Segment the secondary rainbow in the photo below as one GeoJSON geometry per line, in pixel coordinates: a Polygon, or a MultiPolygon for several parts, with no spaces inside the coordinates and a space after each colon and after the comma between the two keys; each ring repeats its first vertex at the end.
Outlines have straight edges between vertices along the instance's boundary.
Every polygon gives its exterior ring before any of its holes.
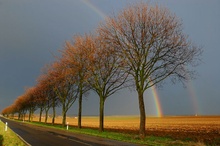
{"type": "MultiPolygon", "coordinates": [[[[149,89],[151,89],[154,100],[155,105],[158,118],[159,116],[160,118],[163,114],[160,101],[159,98],[156,88],[154,86],[149,89]]],[[[97,7],[88,0],[81,0],[83,4],[84,4],[91,9],[103,19],[106,18],[105,12],[104,14],[98,7],[97,7]]]]}
{"type": "Polygon", "coordinates": [[[187,88],[190,95],[191,101],[193,105],[192,104],[193,107],[194,113],[197,117],[198,114],[201,114],[200,111],[198,104],[197,96],[192,82],[191,79],[187,84],[187,88]]]}
{"type": "MultiPolygon", "coordinates": [[[[191,100],[192,106],[194,111],[193,111],[196,117],[198,114],[202,114],[199,112],[201,112],[199,106],[198,100],[195,88],[194,88],[192,80],[191,81],[190,77],[188,73],[186,76],[187,81],[188,81],[186,85],[186,86],[188,90],[189,96],[191,100]]],[[[185,65],[184,69],[187,70],[187,68],[185,65]]]]}
{"type": "Polygon", "coordinates": [[[91,9],[102,18],[104,19],[106,16],[103,12],[94,5],[88,0],[81,0],[83,3],[91,9]]]}

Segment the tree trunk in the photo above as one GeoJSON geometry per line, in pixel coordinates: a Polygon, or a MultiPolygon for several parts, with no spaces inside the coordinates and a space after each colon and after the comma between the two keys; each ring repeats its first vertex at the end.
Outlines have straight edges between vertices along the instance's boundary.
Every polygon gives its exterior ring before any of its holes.
{"type": "Polygon", "coordinates": [[[99,131],[102,132],[104,131],[104,98],[102,97],[100,97],[100,112],[99,119],[100,117],[99,122],[99,131]]]}
{"type": "Polygon", "coordinates": [[[53,104],[53,111],[52,122],[52,126],[53,124],[54,126],[56,113],[55,108],[55,104],[53,104]]]}
{"type": "Polygon", "coordinates": [[[138,92],[139,105],[140,115],[140,127],[139,132],[140,138],[144,138],[145,136],[145,126],[146,120],[145,107],[144,103],[143,92],[138,92]]]}
{"type": "Polygon", "coordinates": [[[47,123],[48,115],[49,108],[47,109],[45,109],[45,123],[47,123]]]}
{"type": "Polygon", "coordinates": [[[22,121],[25,119],[23,117],[25,116],[23,114],[25,113],[21,112],[20,119],[22,121]]]}
{"type": "Polygon", "coordinates": [[[40,110],[39,121],[40,122],[41,122],[42,112],[43,112],[43,108],[41,106],[40,110]]]}
{"type": "Polygon", "coordinates": [[[21,113],[19,111],[18,116],[18,120],[21,120],[21,113]]]}
{"type": "Polygon", "coordinates": [[[79,102],[78,116],[78,128],[81,128],[81,121],[82,107],[82,89],[80,89],[79,102]]]}
{"type": "Polygon", "coordinates": [[[33,122],[34,109],[33,107],[31,110],[31,122],[33,122]]]}
{"type": "Polygon", "coordinates": [[[23,114],[23,121],[25,121],[26,113],[25,111],[23,114]]]}
{"type": "Polygon", "coordinates": [[[30,123],[31,115],[31,109],[29,109],[29,115],[28,120],[30,123]]]}
{"type": "Polygon", "coordinates": [[[66,114],[65,105],[63,105],[62,114],[62,118],[63,116],[62,121],[62,126],[64,127],[66,123],[66,114]]]}

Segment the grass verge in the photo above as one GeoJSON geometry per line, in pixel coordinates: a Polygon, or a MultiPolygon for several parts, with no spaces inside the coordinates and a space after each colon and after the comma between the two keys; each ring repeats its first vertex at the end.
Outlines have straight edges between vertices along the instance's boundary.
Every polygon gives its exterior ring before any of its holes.
{"type": "Polygon", "coordinates": [[[17,135],[9,128],[8,127],[6,132],[5,129],[5,125],[4,123],[0,121],[0,146],[26,146],[26,145],[23,141],[19,139],[17,135]]]}
{"type": "MultiPolygon", "coordinates": [[[[74,127],[69,127],[68,131],[71,132],[89,135],[115,140],[132,143],[145,145],[152,146],[204,146],[204,144],[199,142],[187,141],[174,140],[174,139],[167,137],[162,137],[148,136],[143,139],[141,139],[137,136],[139,135],[130,134],[126,134],[117,132],[112,132],[108,131],[100,132],[96,129],[92,129],[86,128],[79,129],[74,127]]],[[[48,124],[37,122],[27,122],[25,123],[30,124],[45,127],[49,128],[53,128],[61,130],[66,130],[66,127],[62,127],[61,125],[56,125],[48,124]]]]}

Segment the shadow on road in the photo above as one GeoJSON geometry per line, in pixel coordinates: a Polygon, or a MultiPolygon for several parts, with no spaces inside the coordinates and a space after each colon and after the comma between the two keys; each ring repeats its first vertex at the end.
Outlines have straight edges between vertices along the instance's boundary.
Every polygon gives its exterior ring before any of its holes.
{"type": "Polygon", "coordinates": [[[3,142],[3,137],[4,136],[0,135],[0,146],[2,146],[3,142]]]}

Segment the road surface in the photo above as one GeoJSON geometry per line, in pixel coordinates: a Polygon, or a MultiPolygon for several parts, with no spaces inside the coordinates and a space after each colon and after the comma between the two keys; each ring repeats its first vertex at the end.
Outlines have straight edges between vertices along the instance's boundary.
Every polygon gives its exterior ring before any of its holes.
{"type": "Polygon", "coordinates": [[[106,139],[93,136],[91,136],[80,134],[76,134],[71,132],[49,128],[46,128],[38,126],[31,125],[24,122],[25,123],[18,122],[11,120],[6,119],[2,117],[0,117],[1,121],[5,123],[6,122],[8,123],[8,127],[14,131],[16,133],[25,141],[26,141],[27,145],[34,146],[106,146],[104,145],[113,146],[136,146],[138,145],[127,143],[121,142],[113,140],[106,139]]]}

